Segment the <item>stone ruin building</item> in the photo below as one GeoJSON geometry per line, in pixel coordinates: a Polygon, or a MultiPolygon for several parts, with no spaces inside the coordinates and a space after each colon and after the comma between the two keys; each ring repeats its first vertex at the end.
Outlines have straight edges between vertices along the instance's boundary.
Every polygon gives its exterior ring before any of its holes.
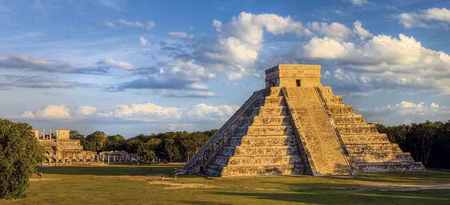
{"type": "Polygon", "coordinates": [[[34,128],[33,130],[34,135],[37,139],[41,146],[43,146],[45,158],[43,165],[47,166],[78,165],[99,165],[117,163],[136,163],[140,161],[140,157],[135,154],[124,151],[104,151],[99,153],[84,150],[79,139],[70,139],[70,129],[56,129],[55,132],[46,133],[34,128]]]}
{"type": "Polygon", "coordinates": [[[97,162],[97,153],[90,151],[85,151],[81,145],[80,140],[76,139],[70,139],[70,130],[66,129],[58,129],[54,132],[48,133],[42,132],[36,129],[33,129],[34,135],[38,140],[39,143],[44,147],[45,159],[43,165],[67,165],[83,163],[93,163],[97,162]]]}
{"type": "Polygon", "coordinates": [[[331,87],[322,85],[320,81],[320,65],[286,64],[281,64],[265,71],[266,77],[264,89],[255,92],[196,154],[179,173],[184,174],[202,174],[212,176],[290,175],[304,174],[317,176],[326,175],[351,175],[363,172],[414,171],[425,170],[421,162],[415,162],[409,153],[403,152],[398,145],[390,142],[386,135],[378,132],[375,125],[368,123],[348,105],[344,104],[342,97],[333,94],[331,87]]]}

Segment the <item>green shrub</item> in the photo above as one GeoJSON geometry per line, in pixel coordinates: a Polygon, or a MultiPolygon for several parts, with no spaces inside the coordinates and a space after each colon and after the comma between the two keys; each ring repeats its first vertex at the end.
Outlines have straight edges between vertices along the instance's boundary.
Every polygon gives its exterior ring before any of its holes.
{"type": "Polygon", "coordinates": [[[31,126],[25,123],[16,123],[6,120],[0,119],[0,198],[15,198],[22,197],[28,185],[30,176],[33,174],[38,164],[42,159],[42,152],[38,143],[33,135],[31,126]]]}

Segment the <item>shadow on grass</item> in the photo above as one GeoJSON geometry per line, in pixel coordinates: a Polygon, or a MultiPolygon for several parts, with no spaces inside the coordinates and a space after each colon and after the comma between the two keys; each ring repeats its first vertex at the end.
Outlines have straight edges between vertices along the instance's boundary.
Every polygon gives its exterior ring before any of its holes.
{"type": "Polygon", "coordinates": [[[113,166],[89,167],[42,167],[38,169],[44,174],[54,174],[77,175],[88,175],[111,176],[150,176],[173,175],[174,171],[182,166],[178,165],[145,165],[141,166],[125,165],[115,165],[113,166]]]}
{"type": "MultiPolygon", "coordinates": [[[[309,190],[300,190],[293,192],[284,192],[280,193],[268,192],[216,192],[215,194],[237,197],[247,197],[259,200],[271,200],[276,202],[274,203],[288,202],[318,204],[406,204],[410,205],[419,204],[450,204],[450,195],[448,190],[418,191],[420,192],[395,192],[367,191],[343,190],[307,189],[309,190]]],[[[262,202],[259,204],[267,204],[267,202],[260,201],[262,202]]]]}
{"type": "Polygon", "coordinates": [[[179,201],[176,203],[180,204],[184,204],[201,205],[231,205],[232,203],[215,202],[207,201],[179,201]]]}

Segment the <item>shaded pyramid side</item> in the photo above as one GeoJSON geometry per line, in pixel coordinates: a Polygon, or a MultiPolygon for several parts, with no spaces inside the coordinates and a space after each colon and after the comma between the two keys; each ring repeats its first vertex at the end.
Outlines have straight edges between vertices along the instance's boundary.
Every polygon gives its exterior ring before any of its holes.
{"type": "Polygon", "coordinates": [[[316,89],[320,95],[322,101],[327,110],[343,146],[344,150],[348,156],[354,170],[358,172],[377,172],[400,171],[419,171],[424,170],[422,163],[414,161],[410,154],[402,151],[398,145],[389,141],[388,137],[384,134],[378,132],[375,125],[367,123],[360,114],[356,114],[353,110],[351,106],[344,104],[341,96],[335,96],[330,87],[320,87],[316,89]]]}
{"type": "Polygon", "coordinates": [[[308,172],[308,166],[301,153],[289,113],[284,98],[281,94],[281,89],[277,87],[271,87],[254,93],[250,98],[211,139],[195,156],[184,168],[185,173],[192,174],[204,174],[212,176],[241,176],[264,175],[281,175],[302,174],[308,172]]]}

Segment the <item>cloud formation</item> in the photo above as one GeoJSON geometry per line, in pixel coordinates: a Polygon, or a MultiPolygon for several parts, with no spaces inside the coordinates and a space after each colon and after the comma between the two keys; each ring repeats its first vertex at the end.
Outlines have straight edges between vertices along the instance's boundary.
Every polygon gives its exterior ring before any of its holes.
{"type": "Polygon", "coordinates": [[[224,121],[234,113],[239,107],[230,105],[217,105],[215,106],[202,103],[196,105],[185,114],[192,119],[201,120],[217,120],[224,121]]]}
{"type": "Polygon", "coordinates": [[[113,21],[109,21],[104,24],[107,26],[113,28],[132,28],[148,30],[149,30],[156,26],[155,22],[151,21],[131,21],[123,19],[118,19],[120,20],[113,21]]]}
{"type": "Polygon", "coordinates": [[[107,72],[106,68],[94,66],[90,67],[75,66],[70,64],[66,62],[59,61],[42,58],[38,58],[30,56],[22,55],[7,55],[5,56],[0,56],[0,70],[12,70],[10,69],[19,70],[23,70],[37,72],[60,73],[85,74],[103,74],[107,72]]]}
{"type": "Polygon", "coordinates": [[[101,67],[105,66],[108,67],[117,68],[125,70],[130,70],[134,69],[134,66],[128,62],[115,60],[111,58],[108,58],[97,62],[97,65],[101,67]]]}
{"type": "Polygon", "coordinates": [[[432,119],[436,120],[440,120],[444,121],[449,119],[450,115],[450,107],[443,106],[435,102],[428,103],[422,102],[416,102],[408,100],[403,100],[398,103],[394,104],[390,104],[385,106],[368,109],[362,109],[362,112],[366,113],[369,117],[378,121],[385,123],[408,123],[421,122],[432,119]]]}
{"type": "Polygon", "coordinates": [[[241,12],[238,17],[233,17],[231,21],[225,24],[217,20],[213,20],[213,25],[218,33],[218,37],[216,45],[213,51],[206,53],[206,56],[217,62],[216,66],[220,70],[224,70],[229,79],[239,79],[250,72],[251,72],[254,64],[258,59],[263,44],[264,32],[267,32],[274,35],[280,35],[290,33],[301,34],[310,32],[304,28],[302,23],[296,21],[289,17],[284,17],[273,14],[254,14],[245,12],[241,12]]]}
{"type": "Polygon", "coordinates": [[[193,60],[185,60],[180,58],[176,58],[171,61],[164,62],[158,66],[139,68],[136,72],[138,78],[121,84],[118,86],[111,89],[121,91],[131,89],[158,89],[179,90],[202,91],[195,93],[202,96],[207,96],[211,95],[206,84],[204,82],[210,79],[215,78],[215,74],[209,71],[207,68],[193,60]]]}
{"type": "Polygon", "coordinates": [[[64,105],[49,105],[37,111],[27,111],[23,113],[22,112],[22,117],[30,119],[48,119],[46,120],[55,119],[69,119],[72,117],[70,108],[64,105]]]}
{"type": "Polygon", "coordinates": [[[321,38],[314,37],[308,43],[303,46],[303,57],[315,59],[330,60],[338,63],[340,67],[345,68],[345,72],[341,69],[334,69],[335,76],[341,76],[336,80],[342,80],[362,85],[366,84],[374,86],[380,85],[396,87],[409,87],[429,89],[431,88],[439,90],[444,93],[450,94],[450,56],[446,53],[426,48],[414,38],[399,33],[399,37],[395,37],[384,35],[376,35],[364,41],[345,41],[333,39],[327,37],[321,38]]]}
{"type": "Polygon", "coordinates": [[[447,27],[450,23],[450,10],[446,8],[429,8],[429,9],[418,11],[420,12],[401,13],[398,17],[400,25],[401,23],[405,28],[422,27],[427,27],[433,24],[438,24],[447,25],[447,27]]]}
{"type": "Polygon", "coordinates": [[[3,90],[17,88],[45,89],[55,88],[58,89],[66,89],[80,87],[89,87],[90,85],[83,83],[69,80],[65,80],[54,77],[43,76],[35,75],[12,75],[7,74],[3,75],[0,75],[0,90],[3,89],[3,90]]]}
{"type": "Polygon", "coordinates": [[[96,113],[97,112],[97,108],[92,106],[83,106],[79,107],[79,110],[78,110],[81,115],[86,116],[92,115],[96,113]]]}
{"type": "Polygon", "coordinates": [[[349,2],[353,5],[358,6],[362,6],[369,3],[368,0],[349,0],[349,2]]]}
{"type": "Polygon", "coordinates": [[[192,39],[194,36],[191,34],[189,34],[185,32],[169,32],[168,35],[173,38],[188,39],[192,39]]]}

